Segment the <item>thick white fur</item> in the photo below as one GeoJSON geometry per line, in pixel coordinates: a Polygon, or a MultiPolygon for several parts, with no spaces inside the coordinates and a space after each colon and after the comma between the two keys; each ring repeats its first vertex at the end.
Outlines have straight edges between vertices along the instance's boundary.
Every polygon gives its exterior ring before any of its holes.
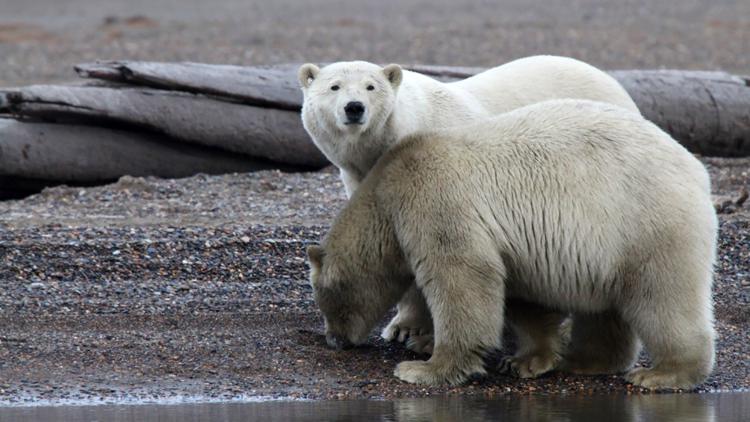
{"type": "MultiPolygon", "coordinates": [[[[352,194],[382,154],[401,139],[416,132],[460,125],[549,99],[574,98],[607,102],[637,112],[637,106],[616,80],[598,69],[575,59],[552,56],[534,56],[513,61],[458,82],[444,83],[418,73],[402,70],[398,65],[380,66],[360,61],[335,63],[320,69],[308,63],[300,68],[300,81],[304,94],[302,118],[305,127],[317,146],[338,168],[348,196],[352,194]],[[347,125],[343,106],[352,101],[364,103],[366,110],[362,125],[347,125]],[[340,89],[331,91],[334,84],[340,89]]],[[[430,353],[432,348],[432,324],[423,296],[412,288],[398,304],[398,313],[382,332],[386,340],[409,341],[408,347],[414,351],[430,353]]],[[[518,371],[518,365],[513,365],[514,371],[531,376],[529,371],[518,371]]],[[[552,344],[548,356],[558,346],[552,344]]]]}
{"type": "MultiPolygon", "coordinates": [[[[484,373],[483,354],[500,346],[506,303],[527,303],[525,318],[538,314],[574,313],[570,343],[558,368],[579,373],[626,372],[629,381],[650,388],[686,388],[701,382],[711,372],[714,358],[711,293],[717,222],[711,201],[708,175],[699,161],[661,130],[637,114],[611,105],[587,101],[561,100],[538,103],[476,124],[408,137],[383,156],[336,219],[322,247],[310,247],[311,277],[316,299],[326,318],[327,335],[335,344],[360,342],[416,279],[434,319],[434,350],[430,360],[401,362],[394,375],[411,383],[460,383],[473,373],[484,373]],[[641,341],[652,358],[653,367],[632,369],[641,341]]],[[[522,304],[512,311],[524,313],[522,304]]]]}
{"type": "Polygon", "coordinates": [[[458,82],[444,83],[419,73],[403,70],[397,84],[389,82],[382,67],[361,61],[335,63],[319,69],[307,63],[300,70],[300,81],[304,95],[302,114],[303,124],[315,143],[331,162],[339,168],[348,196],[353,193],[357,186],[384,152],[401,139],[416,132],[460,125],[545,100],[567,98],[586,99],[614,104],[638,112],[637,107],[622,86],[610,76],[595,67],[571,58],[552,56],[534,56],[516,60],[458,82]],[[361,101],[366,108],[365,121],[362,125],[345,125],[344,106],[351,101],[361,101]],[[340,86],[337,91],[330,90],[333,85],[340,86]],[[367,85],[373,85],[374,90],[368,92],[367,85]]]}

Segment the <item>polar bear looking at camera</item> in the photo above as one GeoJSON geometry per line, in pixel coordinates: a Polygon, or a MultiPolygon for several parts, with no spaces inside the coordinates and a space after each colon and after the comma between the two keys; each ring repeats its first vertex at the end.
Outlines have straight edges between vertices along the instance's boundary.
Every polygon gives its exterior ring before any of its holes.
{"type": "Polygon", "coordinates": [[[305,64],[299,70],[299,79],[304,95],[302,118],[304,126],[314,142],[330,161],[339,168],[349,198],[381,155],[401,139],[416,132],[460,125],[513,110],[523,106],[551,99],[573,98],[605,102],[638,112],[638,108],[622,86],[613,78],[601,70],[575,59],[553,56],[534,56],[513,61],[457,82],[444,83],[419,73],[403,70],[399,65],[393,64],[383,67],[363,61],[333,63],[321,69],[312,64],[305,64]]]}
{"type": "Polygon", "coordinates": [[[711,371],[715,357],[711,291],[718,224],[711,200],[708,174],[700,162],[672,138],[638,114],[608,104],[578,100],[556,100],[535,104],[470,125],[422,133],[406,138],[383,155],[334,222],[322,245],[308,247],[314,296],[325,317],[326,339],[332,348],[362,343],[383,316],[415,282],[423,294],[434,321],[434,349],[430,360],[401,362],[394,374],[407,382],[428,384],[461,383],[474,373],[485,374],[484,355],[500,347],[505,318],[519,317],[530,347],[519,349],[511,364],[528,364],[549,359],[545,352],[567,314],[573,313],[570,342],[542,373],[554,369],[583,374],[625,373],[629,382],[649,388],[688,388],[702,382],[711,371]],[[642,343],[650,354],[653,367],[633,369],[642,343]]]}
{"type": "MultiPolygon", "coordinates": [[[[424,75],[402,69],[399,65],[392,64],[384,67],[361,61],[333,63],[321,69],[312,64],[304,64],[299,70],[299,79],[304,95],[302,118],[304,126],[316,145],[339,170],[347,195],[351,196],[376,162],[389,148],[405,137],[417,132],[455,126],[507,112],[523,106],[550,99],[573,98],[607,102],[638,113],[637,107],[622,86],[613,78],[595,67],[574,59],[554,56],[534,56],[513,61],[458,82],[444,83],[424,75]]],[[[398,313],[383,331],[383,338],[407,343],[410,349],[420,353],[430,353],[432,348],[432,321],[423,298],[419,291],[412,287],[398,304],[398,313]]],[[[551,344],[551,354],[557,345],[551,344]]]]}

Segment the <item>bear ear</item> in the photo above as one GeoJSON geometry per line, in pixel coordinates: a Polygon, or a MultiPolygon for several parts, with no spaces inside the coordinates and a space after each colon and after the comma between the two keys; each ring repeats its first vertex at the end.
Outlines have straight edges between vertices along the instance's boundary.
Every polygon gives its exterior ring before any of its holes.
{"type": "Polygon", "coordinates": [[[401,66],[397,64],[389,64],[383,68],[383,72],[386,77],[389,81],[394,89],[398,88],[402,80],[403,76],[403,72],[401,66]]]}
{"type": "Polygon", "coordinates": [[[307,251],[308,257],[311,267],[317,271],[319,271],[322,266],[323,261],[325,254],[325,250],[319,245],[311,245],[307,247],[307,251]]]}
{"type": "Polygon", "coordinates": [[[310,63],[306,63],[299,68],[298,74],[299,82],[302,88],[308,88],[313,80],[316,78],[320,70],[318,66],[310,63]]]}

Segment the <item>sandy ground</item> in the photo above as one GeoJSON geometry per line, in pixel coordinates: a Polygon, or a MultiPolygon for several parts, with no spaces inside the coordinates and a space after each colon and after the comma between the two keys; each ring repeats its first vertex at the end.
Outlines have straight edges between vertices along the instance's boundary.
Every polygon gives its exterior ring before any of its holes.
{"type": "MultiPolygon", "coordinates": [[[[182,180],[124,179],[111,186],[92,188],[55,188],[21,201],[0,202],[0,404],[12,402],[200,396],[225,398],[257,396],[322,398],[423,396],[447,392],[481,395],[571,392],[588,393],[634,391],[618,377],[574,377],[559,373],[525,382],[496,374],[455,389],[418,387],[401,383],[390,375],[397,361],[416,358],[401,347],[385,344],[373,336],[366,347],[338,353],[323,347],[321,322],[306,281],[305,246],[318,241],[343,203],[342,187],[332,172],[295,175],[265,172],[250,175],[200,176],[182,180]]],[[[332,0],[308,1],[196,1],[0,0],[0,86],[73,80],[72,64],[104,58],[249,64],[356,59],[384,62],[490,66],[521,56],[542,53],[572,55],[604,68],[660,68],[720,69],[750,75],[750,1],[599,1],[591,0],[481,1],[417,0],[378,2],[332,0]]],[[[721,216],[721,239],[715,291],[718,339],[717,370],[699,391],[750,388],[750,251],[750,213],[747,205],[721,216]]],[[[732,201],[749,182],[750,160],[704,159],[712,173],[717,202],[732,201]]]]}

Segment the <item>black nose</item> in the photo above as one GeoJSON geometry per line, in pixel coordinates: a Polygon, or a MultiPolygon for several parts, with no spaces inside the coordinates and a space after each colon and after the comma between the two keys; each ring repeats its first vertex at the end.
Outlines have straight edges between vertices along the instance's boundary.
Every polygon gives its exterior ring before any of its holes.
{"type": "Polygon", "coordinates": [[[355,101],[346,104],[344,108],[347,118],[351,121],[360,119],[364,113],[365,109],[364,105],[361,102],[355,101]]]}
{"type": "Polygon", "coordinates": [[[326,333],[326,341],[329,347],[338,350],[348,349],[352,346],[351,342],[347,339],[343,337],[330,333],[326,333]]]}

